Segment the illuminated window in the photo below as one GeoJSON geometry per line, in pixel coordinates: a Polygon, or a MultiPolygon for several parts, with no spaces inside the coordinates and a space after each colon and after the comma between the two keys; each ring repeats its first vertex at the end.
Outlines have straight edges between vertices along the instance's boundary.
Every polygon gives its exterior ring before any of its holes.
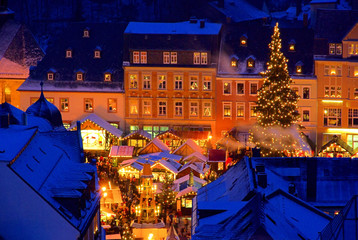
{"type": "Polygon", "coordinates": [[[257,95],[258,87],[258,83],[250,83],[250,95],[257,95]]]}
{"type": "Polygon", "coordinates": [[[354,55],[358,55],[358,44],[349,44],[348,47],[348,56],[354,55]]]}
{"type": "Polygon", "coordinates": [[[237,82],[237,95],[244,95],[244,83],[243,82],[239,82],[238,84],[237,82]]]}
{"type": "Polygon", "coordinates": [[[147,52],[143,51],[141,52],[140,53],[140,60],[142,64],[147,64],[147,52]]]}
{"type": "Polygon", "coordinates": [[[254,103],[250,103],[250,118],[254,118],[257,117],[256,109],[257,105],[254,103]]]}
{"type": "Polygon", "coordinates": [[[237,60],[235,59],[233,60],[231,60],[231,66],[233,67],[237,67],[237,60]]]}
{"type": "Polygon", "coordinates": [[[138,81],[137,74],[129,74],[130,84],[129,88],[132,89],[137,89],[138,87],[138,81]]]}
{"type": "Polygon", "coordinates": [[[349,126],[358,127],[358,109],[349,109],[348,114],[348,124],[349,126]]]}
{"type": "Polygon", "coordinates": [[[158,89],[161,90],[165,90],[167,86],[166,85],[166,75],[158,75],[158,89]]]}
{"type": "Polygon", "coordinates": [[[336,44],[336,55],[342,55],[342,44],[336,44]]]}
{"type": "Polygon", "coordinates": [[[94,58],[101,58],[101,51],[99,50],[95,50],[94,53],[94,58]]]}
{"type": "Polygon", "coordinates": [[[138,100],[130,100],[129,103],[129,108],[130,114],[134,115],[138,114],[138,100]]]}
{"type": "Polygon", "coordinates": [[[355,67],[354,68],[354,77],[358,77],[358,66],[357,66],[355,67]]]}
{"type": "Polygon", "coordinates": [[[305,99],[309,99],[310,97],[310,88],[308,87],[304,87],[303,89],[303,93],[302,98],[305,99]]]}
{"type": "Polygon", "coordinates": [[[76,80],[81,81],[83,80],[83,73],[81,72],[77,72],[76,76],[76,80]]]}
{"type": "Polygon", "coordinates": [[[140,63],[139,54],[139,52],[138,51],[134,51],[133,54],[133,63],[140,63]]]}
{"type": "Polygon", "coordinates": [[[297,87],[292,87],[292,90],[298,95],[296,96],[300,96],[299,93],[299,88],[297,87]]]}
{"type": "Polygon", "coordinates": [[[354,88],[354,99],[358,99],[358,88],[354,88]]]}
{"type": "Polygon", "coordinates": [[[328,84],[324,86],[324,87],[325,93],[324,91],[325,97],[340,98],[342,97],[342,87],[340,79],[329,79],[331,80],[326,82],[330,84],[328,86],[328,84]]]}
{"type": "Polygon", "coordinates": [[[159,101],[159,102],[158,108],[159,107],[158,111],[159,109],[158,113],[160,113],[157,115],[161,116],[165,116],[167,112],[167,103],[164,101],[159,101]]]}
{"type": "Polygon", "coordinates": [[[151,89],[151,76],[149,75],[143,75],[143,89],[151,89]]]}
{"type": "Polygon", "coordinates": [[[85,108],[85,112],[93,112],[93,99],[87,98],[85,98],[84,101],[85,108]]]}
{"type": "Polygon", "coordinates": [[[69,102],[68,98],[60,98],[60,108],[61,112],[68,112],[69,108],[69,102]]]}
{"type": "Polygon", "coordinates": [[[171,52],[171,64],[177,64],[177,52],[171,52]]]}
{"type": "Polygon", "coordinates": [[[203,90],[206,91],[211,91],[211,76],[203,76],[203,90]]]}
{"type": "Polygon", "coordinates": [[[247,37],[248,36],[245,35],[241,36],[240,41],[240,46],[245,47],[247,47],[247,37]]]}
{"type": "Polygon", "coordinates": [[[170,53],[168,52],[163,52],[163,64],[169,64],[170,62],[170,53]]]}
{"type": "Polygon", "coordinates": [[[212,106],[210,102],[204,102],[203,105],[203,116],[206,117],[211,117],[212,113],[212,106]]]}
{"type": "Polygon", "coordinates": [[[232,114],[232,104],[230,103],[225,103],[224,101],[223,106],[223,117],[226,118],[231,118],[232,114]]]}
{"type": "Polygon", "coordinates": [[[54,73],[50,72],[48,73],[47,74],[47,80],[54,80],[54,73]]]}
{"type": "Polygon", "coordinates": [[[324,126],[341,126],[341,109],[335,108],[325,108],[324,111],[324,126]]]}
{"type": "Polygon", "coordinates": [[[310,114],[309,110],[303,110],[302,119],[303,122],[309,122],[310,120],[309,121],[310,114]]]}
{"type": "Polygon", "coordinates": [[[218,171],[220,171],[224,170],[224,163],[222,162],[218,162],[218,171]]]}
{"type": "Polygon", "coordinates": [[[207,65],[208,64],[208,60],[207,53],[201,53],[201,64],[203,65],[207,65]]]}
{"type": "Polygon", "coordinates": [[[296,44],[295,40],[292,39],[289,43],[289,50],[290,52],[294,52],[296,49],[295,48],[295,44],[296,44]]]}
{"type": "Polygon", "coordinates": [[[354,149],[356,149],[358,146],[358,135],[355,135],[347,134],[347,144],[354,149]]]}
{"type": "Polygon", "coordinates": [[[190,116],[195,117],[197,117],[199,112],[199,106],[197,102],[190,102],[190,116]]]}
{"type": "Polygon", "coordinates": [[[342,66],[340,65],[338,65],[336,69],[337,69],[336,75],[338,76],[342,76],[342,66]]]}
{"type": "Polygon", "coordinates": [[[151,101],[149,100],[143,100],[143,114],[146,115],[151,115],[151,107],[152,109],[151,105],[151,101]]]}
{"type": "Polygon", "coordinates": [[[250,68],[248,69],[253,68],[255,67],[255,60],[253,58],[249,58],[247,61],[247,68],[250,68]]]}
{"type": "Polygon", "coordinates": [[[183,114],[183,102],[175,102],[175,113],[174,111],[175,116],[182,116],[183,114]]]}
{"type": "Polygon", "coordinates": [[[191,91],[195,91],[199,90],[198,83],[198,77],[196,76],[190,76],[190,89],[191,91]]]}
{"type": "Polygon", "coordinates": [[[334,43],[330,43],[329,46],[329,54],[331,55],[335,55],[336,53],[336,45],[334,43]]]}
{"type": "Polygon", "coordinates": [[[11,91],[9,87],[5,87],[4,91],[5,95],[5,102],[9,103],[10,105],[11,103],[11,91]]]}
{"type": "Polygon", "coordinates": [[[229,95],[230,93],[231,95],[231,82],[223,82],[223,94],[229,95]]]}
{"type": "Polygon", "coordinates": [[[327,65],[325,65],[324,68],[324,75],[326,76],[330,75],[330,67],[327,65]]]}
{"type": "Polygon", "coordinates": [[[72,51],[73,50],[70,49],[66,50],[66,58],[72,58],[72,51]]]}
{"type": "Polygon", "coordinates": [[[200,52],[194,52],[194,64],[200,64],[200,52]]]}
{"type": "Polygon", "coordinates": [[[117,99],[113,98],[109,98],[108,101],[108,112],[114,113],[117,112],[117,99]]]}
{"type": "Polygon", "coordinates": [[[88,38],[89,36],[89,29],[85,29],[83,32],[83,37],[84,37],[88,38]]]}
{"type": "Polygon", "coordinates": [[[302,66],[298,65],[297,67],[296,65],[296,73],[300,74],[301,72],[302,74],[302,66]]]}
{"type": "Polygon", "coordinates": [[[130,127],[130,131],[131,133],[136,131],[139,130],[139,126],[137,125],[131,125],[130,127]]]}
{"type": "Polygon", "coordinates": [[[245,104],[243,103],[238,103],[240,102],[236,103],[236,114],[237,118],[244,118],[245,114],[245,104]]]}
{"type": "Polygon", "coordinates": [[[181,75],[175,75],[174,78],[174,89],[177,90],[182,90],[183,88],[183,76],[181,75]]]}
{"type": "Polygon", "coordinates": [[[111,78],[111,74],[109,73],[105,73],[104,76],[104,81],[111,81],[112,79],[111,78]]]}

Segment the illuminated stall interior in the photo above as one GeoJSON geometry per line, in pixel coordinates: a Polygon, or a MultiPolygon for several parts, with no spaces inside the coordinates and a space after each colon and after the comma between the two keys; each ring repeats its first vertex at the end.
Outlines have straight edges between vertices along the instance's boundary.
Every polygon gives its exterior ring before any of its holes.
{"type": "Polygon", "coordinates": [[[126,142],[127,146],[130,146],[134,147],[134,155],[136,155],[140,149],[146,146],[151,140],[151,135],[145,131],[143,130],[138,130],[136,131],[131,133],[124,137],[123,140],[126,142]]]}
{"type": "Polygon", "coordinates": [[[185,157],[190,155],[196,152],[202,153],[203,151],[203,149],[197,145],[195,141],[191,139],[189,139],[178,148],[172,153],[178,155],[185,157]]]}
{"type": "Polygon", "coordinates": [[[182,138],[177,135],[176,135],[175,131],[172,129],[158,135],[157,138],[159,139],[165,144],[173,151],[177,149],[184,141],[182,138]]]}
{"type": "Polygon", "coordinates": [[[352,147],[351,147],[341,139],[339,138],[335,135],[332,140],[331,140],[321,147],[321,149],[319,152],[318,156],[321,157],[347,157],[349,158],[353,156],[354,155],[354,151],[352,147]]]}
{"type": "Polygon", "coordinates": [[[130,146],[112,146],[109,155],[109,157],[112,158],[112,162],[114,167],[118,167],[116,166],[120,163],[124,161],[123,160],[131,159],[133,156],[134,147],[130,146]]]}
{"type": "MultiPolygon", "coordinates": [[[[81,133],[83,141],[83,146],[84,150],[99,151],[108,151],[112,145],[119,145],[119,141],[123,132],[119,129],[115,127],[95,114],[93,113],[80,120],[81,126],[81,133]]],[[[76,130],[77,127],[74,123],[70,128],[70,130],[76,130]]]]}

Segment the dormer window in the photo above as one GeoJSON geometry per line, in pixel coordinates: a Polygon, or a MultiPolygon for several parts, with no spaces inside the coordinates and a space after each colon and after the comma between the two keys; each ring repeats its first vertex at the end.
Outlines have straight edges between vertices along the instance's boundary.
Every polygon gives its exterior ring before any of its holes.
{"type": "Polygon", "coordinates": [[[245,35],[241,36],[240,41],[240,46],[247,47],[247,39],[248,39],[246,35],[244,34],[245,35]]]}
{"type": "Polygon", "coordinates": [[[83,81],[83,70],[82,72],[81,70],[77,72],[76,75],[76,80],[79,81],[83,81]]]}
{"type": "Polygon", "coordinates": [[[336,44],[336,55],[342,55],[342,44],[336,44]]]}
{"type": "Polygon", "coordinates": [[[295,40],[292,39],[289,43],[289,50],[290,52],[294,52],[296,49],[295,48],[295,44],[296,46],[295,40]]]}
{"type": "Polygon", "coordinates": [[[47,80],[54,80],[54,73],[52,72],[48,72],[47,75],[47,80]]]}
{"type": "Polygon", "coordinates": [[[96,49],[94,51],[94,58],[101,58],[101,48],[100,47],[96,47],[96,49]]]}
{"type": "Polygon", "coordinates": [[[251,69],[255,67],[255,59],[253,57],[249,57],[251,58],[248,58],[247,63],[247,68],[251,69]]]}
{"type": "Polygon", "coordinates": [[[84,29],[83,33],[83,37],[88,38],[89,38],[89,29],[87,28],[85,29],[84,29]]]}
{"type": "Polygon", "coordinates": [[[296,68],[296,74],[302,74],[302,70],[303,64],[300,60],[299,62],[297,62],[295,66],[296,68]]]}
{"type": "Polygon", "coordinates": [[[230,62],[230,66],[233,67],[237,67],[238,63],[237,65],[238,59],[236,57],[232,57],[230,62]]]}
{"type": "Polygon", "coordinates": [[[72,50],[71,49],[67,49],[66,52],[66,58],[72,58],[72,50]]]}
{"type": "Polygon", "coordinates": [[[330,43],[329,46],[329,54],[331,55],[335,55],[336,53],[336,47],[334,43],[330,43]]]}
{"type": "Polygon", "coordinates": [[[104,76],[104,81],[109,82],[111,81],[111,73],[105,73],[104,76]]]}

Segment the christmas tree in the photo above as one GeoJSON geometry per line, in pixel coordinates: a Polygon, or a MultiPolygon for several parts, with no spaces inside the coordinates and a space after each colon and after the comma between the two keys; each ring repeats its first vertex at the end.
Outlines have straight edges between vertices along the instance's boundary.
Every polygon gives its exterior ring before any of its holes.
{"type": "Polygon", "coordinates": [[[170,177],[168,173],[167,172],[164,176],[164,180],[162,184],[161,189],[162,193],[158,194],[158,201],[161,205],[165,212],[172,209],[174,204],[175,204],[175,200],[176,194],[174,190],[173,189],[173,181],[170,177]]]}
{"type": "Polygon", "coordinates": [[[257,106],[255,110],[257,114],[257,122],[251,132],[251,141],[261,148],[261,155],[265,157],[270,156],[281,156],[290,155],[300,147],[299,140],[293,137],[292,131],[297,131],[296,123],[299,117],[297,109],[297,104],[299,97],[289,86],[292,82],[287,67],[287,60],[281,51],[281,44],[280,33],[277,22],[269,45],[270,51],[270,58],[267,64],[267,70],[262,74],[263,78],[263,85],[258,91],[258,95],[257,106]]]}

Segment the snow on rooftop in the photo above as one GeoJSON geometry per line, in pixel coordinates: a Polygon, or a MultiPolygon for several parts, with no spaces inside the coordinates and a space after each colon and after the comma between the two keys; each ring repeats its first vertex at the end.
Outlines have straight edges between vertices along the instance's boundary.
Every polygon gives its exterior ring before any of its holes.
{"type": "Polygon", "coordinates": [[[208,161],[208,157],[204,156],[202,153],[198,152],[195,152],[187,156],[183,159],[183,161],[187,161],[193,158],[199,159],[200,160],[204,162],[207,162],[208,161]]]}
{"type": "Polygon", "coordinates": [[[198,20],[197,23],[190,23],[189,21],[173,23],[164,23],[142,22],[130,22],[127,27],[124,33],[127,34],[183,34],[206,35],[216,35],[220,32],[221,24],[205,22],[205,26],[202,28],[200,28],[200,20],[198,20]]]}
{"type": "Polygon", "coordinates": [[[164,152],[159,152],[147,154],[141,155],[140,154],[140,158],[150,158],[148,159],[154,158],[158,158],[158,159],[162,158],[171,159],[179,161],[182,157],[183,156],[172,154],[171,155],[169,151],[162,151],[164,152]]]}
{"type": "MultiPolygon", "coordinates": [[[[186,175],[180,178],[175,180],[174,182],[175,184],[179,184],[185,182],[185,181],[189,181],[190,176],[188,175],[186,175]]],[[[198,182],[198,183],[202,184],[202,185],[207,183],[208,182],[204,180],[195,176],[193,176],[194,181],[198,182]]]]}
{"type": "Polygon", "coordinates": [[[0,43],[1,41],[0,48],[0,59],[2,59],[11,42],[12,42],[21,25],[16,23],[13,21],[8,21],[1,27],[0,34],[0,43]]]}

